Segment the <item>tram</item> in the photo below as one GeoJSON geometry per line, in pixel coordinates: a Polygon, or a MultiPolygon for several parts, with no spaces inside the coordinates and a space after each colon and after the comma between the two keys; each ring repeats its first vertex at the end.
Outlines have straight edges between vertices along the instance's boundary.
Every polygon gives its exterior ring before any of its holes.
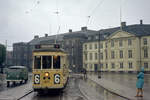
{"type": "Polygon", "coordinates": [[[58,44],[51,44],[47,45],[41,44],[43,45],[37,45],[36,44],[35,49],[32,54],[33,54],[33,64],[32,71],[33,71],[32,75],[33,87],[34,91],[40,92],[44,90],[60,90],[64,89],[67,83],[69,75],[68,66],[67,54],[63,49],[62,50],[58,44]]]}

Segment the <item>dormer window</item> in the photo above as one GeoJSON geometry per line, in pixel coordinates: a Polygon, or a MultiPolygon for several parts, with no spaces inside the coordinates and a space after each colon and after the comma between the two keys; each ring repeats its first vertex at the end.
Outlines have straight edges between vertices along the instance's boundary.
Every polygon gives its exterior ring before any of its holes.
{"type": "Polygon", "coordinates": [[[95,39],[99,39],[99,36],[95,36],[95,39]]]}
{"type": "Polygon", "coordinates": [[[91,40],[91,37],[88,37],[88,40],[91,40]]]}

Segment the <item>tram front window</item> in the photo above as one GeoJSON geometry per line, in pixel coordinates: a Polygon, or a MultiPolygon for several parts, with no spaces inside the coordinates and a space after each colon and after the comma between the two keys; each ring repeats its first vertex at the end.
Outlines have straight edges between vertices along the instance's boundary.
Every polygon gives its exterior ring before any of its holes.
{"type": "Polygon", "coordinates": [[[43,56],[42,59],[42,65],[43,69],[51,69],[51,63],[52,57],[50,56],[43,56]]]}
{"type": "Polygon", "coordinates": [[[60,56],[53,56],[53,68],[56,69],[60,69],[60,56]]]}
{"type": "Polygon", "coordinates": [[[40,69],[41,67],[41,56],[35,56],[34,59],[34,69],[40,69]]]}

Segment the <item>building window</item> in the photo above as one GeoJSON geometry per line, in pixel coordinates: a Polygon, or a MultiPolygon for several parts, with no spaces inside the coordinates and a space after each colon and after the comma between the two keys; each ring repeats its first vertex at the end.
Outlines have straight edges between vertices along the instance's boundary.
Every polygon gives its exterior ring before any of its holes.
{"type": "Polygon", "coordinates": [[[144,64],[144,68],[147,69],[148,69],[148,62],[145,62],[144,64]]]}
{"type": "Polygon", "coordinates": [[[105,51],[106,59],[108,58],[108,54],[106,49],[105,51]]]}
{"type": "Polygon", "coordinates": [[[100,53],[100,59],[103,59],[103,53],[100,53]]]}
{"type": "Polygon", "coordinates": [[[114,47],[114,41],[112,39],[111,43],[111,47],[114,47]]]}
{"type": "Polygon", "coordinates": [[[143,38],[143,44],[146,45],[147,45],[147,38],[143,38]]]}
{"type": "Polygon", "coordinates": [[[123,69],[123,62],[120,63],[120,68],[123,69]]]}
{"type": "Polygon", "coordinates": [[[100,43],[100,47],[102,50],[103,46],[103,43],[100,43]]]}
{"type": "Polygon", "coordinates": [[[132,40],[130,39],[128,39],[128,44],[129,46],[132,45],[132,40]]]}
{"type": "Polygon", "coordinates": [[[105,48],[109,47],[107,46],[107,42],[105,42],[105,48]]]}
{"type": "Polygon", "coordinates": [[[148,48],[144,49],[144,58],[148,58],[148,49],[146,49],[148,48]]]}
{"type": "Polygon", "coordinates": [[[90,44],[89,47],[89,49],[92,49],[92,44],[90,44]]]}
{"type": "Polygon", "coordinates": [[[116,68],[115,67],[115,63],[111,63],[112,69],[116,68]]]}
{"type": "Polygon", "coordinates": [[[90,60],[92,60],[92,53],[90,53],[90,60]]]}
{"type": "Polygon", "coordinates": [[[90,64],[90,68],[92,71],[92,64],[90,64]]]}
{"type": "Polygon", "coordinates": [[[85,62],[87,59],[87,54],[85,54],[85,62]]]}
{"type": "Polygon", "coordinates": [[[88,40],[91,40],[91,37],[88,37],[88,40]]]}
{"type": "Polygon", "coordinates": [[[97,49],[97,44],[95,42],[95,49],[97,49]]]}
{"type": "Polygon", "coordinates": [[[132,67],[132,62],[129,62],[128,65],[129,65],[129,69],[132,69],[133,65],[132,67]]]}
{"type": "Polygon", "coordinates": [[[85,50],[87,50],[87,45],[85,45],[85,50]]]}
{"type": "Polygon", "coordinates": [[[122,40],[119,40],[119,46],[122,47],[123,45],[123,44],[122,40]]]}
{"type": "Polygon", "coordinates": [[[103,68],[103,64],[101,62],[100,66],[101,70],[103,68]]]}
{"type": "Polygon", "coordinates": [[[106,70],[108,68],[108,64],[106,62],[106,70]]]}
{"type": "Polygon", "coordinates": [[[128,58],[132,58],[132,50],[128,50],[128,58]]]}
{"type": "Polygon", "coordinates": [[[95,53],[95,60],[97,60],[97,53],[95,53]]]}
{"type": "Polygon", "coordinates": [[[115,57],[115,52],[113,51],[111,51],[111,58],[114,59],[115,57]]]}
{"type": "Polygon", "coordinates": [[[99,39],[99,36],[95,36],[95,39],[99,39]]]}
{"type": "Polygon", "coordinates": [[[123,50],[120,50],[120,58],[123,58],[123,50]]]}
{"type": "Polygon", "coordinates": [[[84,64],[84,68],[87,68],[87,64],[84,64]]]}

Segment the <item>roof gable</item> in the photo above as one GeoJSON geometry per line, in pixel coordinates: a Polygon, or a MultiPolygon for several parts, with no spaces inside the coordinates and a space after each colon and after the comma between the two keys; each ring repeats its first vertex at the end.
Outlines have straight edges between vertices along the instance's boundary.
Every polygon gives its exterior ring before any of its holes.
{"type": "Polygon", "coordinates": [[[119,30],[115,32],[110,35],[107,39],[112,39],[119,38],[123,38],[135,36],[135,35],[121,30],[119,30]]]}

